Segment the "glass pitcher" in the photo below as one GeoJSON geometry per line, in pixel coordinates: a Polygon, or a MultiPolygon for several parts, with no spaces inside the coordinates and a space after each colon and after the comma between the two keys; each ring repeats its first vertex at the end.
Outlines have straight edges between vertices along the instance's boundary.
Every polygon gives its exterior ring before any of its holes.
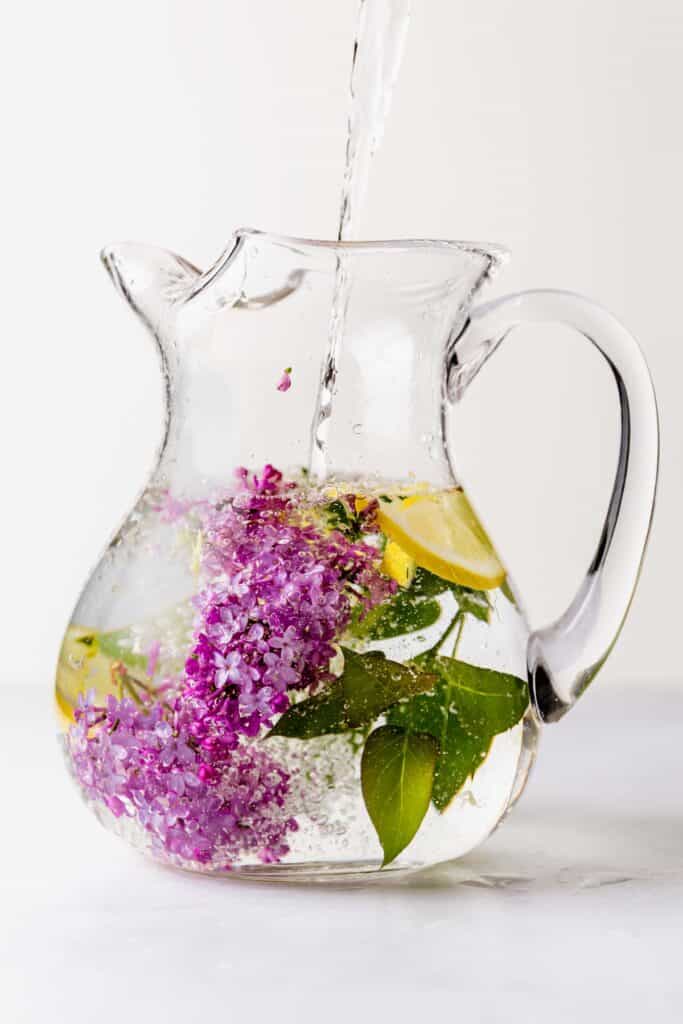
{"type": "Polygon", "coordinates": [[[473,308],[475,295],[507,255],[494,245],[438,241],[334,243],[285,238],[242,229],[213,267],[204,273],[170,252],[129,244],[107,248],[102,257],[114,283],[156,340],[165,383],[166,419],[159,457],[147,487],[109,545],[79,599],[60,652],[55,693],[67,765],[86,802],[105,826],[165,863],[201,872],[273,878],[332,876],[421,867],[463,855],[490,834],[524,789],[543,724],[561,719],[591,682],[617,638],[634,591],[650,526],[657,477],[658,425],[652,385],[638,345],[610,314],[577,295],[553,291],[526,292],[473,308]],[[621,404],[621,442],[614,487],[597,551],[577,595],[560,619],[530,633],[508,573],[455,474],[446,439],[450,412],[496,347],[518,324],[554,320],[574,327],[601,351],[613,372],[621,404]]]}

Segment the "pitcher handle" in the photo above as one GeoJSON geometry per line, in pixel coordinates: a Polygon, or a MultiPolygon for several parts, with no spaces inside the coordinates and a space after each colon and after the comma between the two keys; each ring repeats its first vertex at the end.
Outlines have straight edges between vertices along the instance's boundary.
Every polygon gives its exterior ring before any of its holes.
{"type": "Polygon", "coordinates": [[[659,433],[656,401],[648,368],[637,342],[609,312],[582,296],[563,291],[538,290],[509,295],[477,308],[454,346],[450,374],[451,392],[457,394],[511,330],[525,323],[552,322],[573,327],[601,352],[613,373],[619,395],[621,431],[616,477],[596,552],[578,591],[564,613],[549,625],[530,634],[527,659],[531,696],[541,720],[554,721],[562,717],[574,704],[598,672],[616,642],[634,594],[648,538],[654,506],[659,458],[659,433]]]}

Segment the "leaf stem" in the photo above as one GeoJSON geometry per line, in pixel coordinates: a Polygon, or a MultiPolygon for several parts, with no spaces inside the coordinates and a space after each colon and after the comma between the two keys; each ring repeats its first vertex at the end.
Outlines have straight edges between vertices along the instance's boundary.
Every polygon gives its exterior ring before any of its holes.
{"type": "Polygon", "coordinates": [[[126,676],[129,683],[133,684],[143,690],[146,694],[152,695],[155,693],[154,688],[129,672],[127,672],[126,676]]]}
{"type": "Polygon", "coordinates": [[[458,633],[455,641],[456,647],[459,642],[464,622],[464,613],[459,609],[444,632],[434,645],[424,652],[420,657],[428,657],[437,654],[444,643],[456,627],[459,625],[458,633]]]}
{"type": "Polygon", "coordinates": [[[146,694],[150,697],[154,695],[153,689],[145,683],[130,673],[121,661],[115,661],[110,668],[112,683],[118,688],[119,700],[123,700],[124,692],[127,692],[136,704],[141,707],[145,706],[144,702],[135,688],[137,686],[146,694]]]}
{"type": "Polygon", "coordinates": [[[118,688],[118,694],[119,700],[123,700],[123,685],[125,677],[125,670],[122,663],[119,660],[112,663],[110,670],[111,683],[118,688]]]}
{"type": "Polygon", "coordinates": [[[140,707],[144,707],[144,703],[135,689],[127,677],[123,679],[123,689],[127,691],[135,703],[140,707]]]}
{"type": "Polygon", "coordinates": [[[465,621],[465,614],[461,612],[461,618],[458,626],[458,630],[455,639],[452,654],[452,658],[456,659],[458,649],[462,635],[463,630],[465,621]]]}

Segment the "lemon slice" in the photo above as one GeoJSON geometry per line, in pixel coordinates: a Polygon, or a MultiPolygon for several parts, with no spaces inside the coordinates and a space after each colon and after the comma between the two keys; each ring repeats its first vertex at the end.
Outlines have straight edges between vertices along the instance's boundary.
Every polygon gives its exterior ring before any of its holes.
{"type": "Polygon", "coordinates": [[[390,540],[395,542],[419,566],[442,578],[461,585],[480,590],[494,589],[503,583],[506,573],[487,535],[463,491],[454,489],[446,492],[413,495],[405,499],[396,498],[380,501],[378,520],[381,529],[390,540]]]}
{"type": "Polygon", "coordinates": [[[78,694],[94,689],[99,700],[104,700],[106,695],[115,691],[111,678],[111,667],[113,660],[100,652],[95,631],[70,625],[65,635],[60,652],[56,677],[56,690],[55,695],[59,722],[62,727],[67,727],[74,722],[73,711],[77,703],[78,694]]]}

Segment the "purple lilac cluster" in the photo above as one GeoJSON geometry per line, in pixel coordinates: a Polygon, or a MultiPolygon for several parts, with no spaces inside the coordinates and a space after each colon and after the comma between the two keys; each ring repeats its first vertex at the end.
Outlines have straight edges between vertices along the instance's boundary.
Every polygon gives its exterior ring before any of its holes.
{"type": "Polygon", "coordinates": [[[213,584],[198,596],[200,623],[194,646],[186,665],[185,698],[193,703],[193,734],[200,747],[219,759],[237,747],[241,736],[255,737],[289,706],[289,691],[307,689],[310,693],[330,677],[329,665],[336,652],[333,643],[346,630],[355,603],[370,608],[393,592],[395,584],[377,571],[380,554],[375,546],[351,541],[337,530],[323,534],[311,520],[310,507],[298,505],[295,492],[272,466],[266,466],[262,474],[249,479],[241,469],[242,490],[230,504],[215,508],[205,518],[203,566],[213,584]]]}
{"type": "Polygon", "coordinates": [[[298,827],[285,808],[291,777],[261,749],[248,742],[289,705],[289,690],[314,689],[330,677],[330,661],[336,652],[333,643],[348,625],[354,604],[370,608],[393,592],[395,585],[377,572],[378,549],[349,539],[337,531],[323,532],[314,525],[310,507],[298,503],[295,489],[270,465],[251,479],[240,469],[240,491],[232,500],[217,504],[204,513],[205,552],[202,565],[212,583],[197,598],[199,619],[185,677],[171,703],[108,697],[105,706],[96,706],[93,695],[80,699],[67,742],[75,772],[87,796],[104,803],[115,817],[132,816],[147,830],[158,853],[225,868],[242,856],[253,855],[265,862],[276,862],[288,852],[287,835],[298,827]]]}
{"type": "Polygon", "coordinates": [[[115,817],[134,817],[151,836],[153,849],[158,853],[227,869],[237,857],[252,853],[264,862],[278,861],[288,850],[286,834],[296,829],[296,822],[283,811],[289,780],[288,774],[260,749],[242,747],[234,752],[218,778],[213,779],[204,758],[199,755],[187,731],[191,716],[180,697],[171,710],[158,703],[141,708],[129,698],[117,699],[110,694],[104,707],[96,705],[93,691],[79,698],[75,724],[69,732],[68,745],[74,771],[87,797],[103,802],[115,817]]]}

